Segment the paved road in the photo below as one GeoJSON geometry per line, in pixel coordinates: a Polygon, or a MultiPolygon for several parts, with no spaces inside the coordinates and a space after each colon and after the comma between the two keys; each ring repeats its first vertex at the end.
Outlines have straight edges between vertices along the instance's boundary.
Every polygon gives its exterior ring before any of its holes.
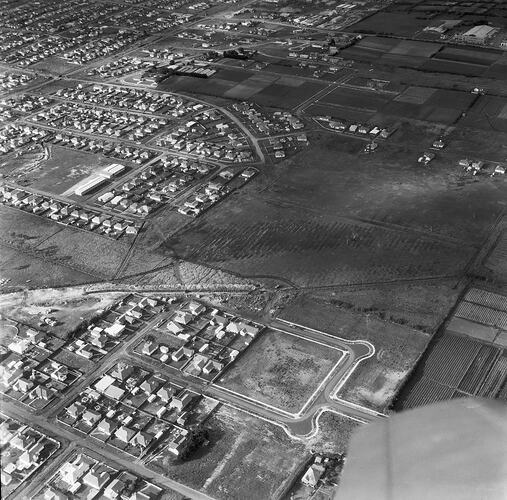
{"type": "Polygon", "coordinates": [[[2,405],[2,410],[7,414],[21,421],[35,425],[48,434],[58,436],[64,444],[72,443],[83,448],[86,452],[99,454],[102,460],[116,462],[119,466],[152,480],[157,483],[194,499],[203,500],[211,498],[206,495],[151,470],[138,461],[132,461],[103,443],[57,423],[56,415],[102,372],[115,364],[119,359],[134,358],[137,365],[151,370],[155,370],[166,376],[172,382],[216,399],[222,403],[280,426],[291,436],[303,440],[316,434],[318,430],[318,418],[325,411],[335,412],[360,422],[368,422],[382,417],[382,415],[363,407],[351,404],[337,398],[336,393],[361,361],[374,355],[376,349],[367,341],[350,341],[279,319],[272,320],[268,327],[287,332],[312,341],[324,343],[343,352],[342,359],[328,375],[300,411],[295,414],[231,391],[223,387],[186,375],[175,369],[162,363],[159,364],[133,353],[132,349],[142,336],[151,330],[156,323],[160,321],[160,316],[156,316],[111,354],[97,370],[84,376],[62,399],[58,399],[35,416],[29,410],[6,400],[2,405]]]}
{"type": "Polygon", "coordinates": [[[375,351],[373,345],[365,341],[350,341],[312,329],[277,319],[272,321],[269,327],[294,334],[312,341],[325,343],[345,353],[341,361],[299,412],[293,413],[248,397],[213,383],[204,384],[199,379],[186,375],[166,364],[149,361],[145,357],[136,355],[131,348],[140,335],[136,335],[128,344],[115,355],[115,359],[123,355],[128,355],[135,358],[137,364],[145,368],[158,371],[169,378],[174,383],[186,386],[195,391],[216,399],[225,404],[240,410],[245,411],[261,418],[282,426],[292,435],[296,437],[306,436],[316,430],[315,422],[317,415],[325,409],[330,410],[361,422],[368,422],[383,416],[367,408],[352,404],[337,398],[336,394],[338,390],[346,381],[356,367],[364,360],[374,355],[375,351]]]}
{"type": "Polygon", "coordinates": [[[157,473],[130,459],[123,458],[122,454],[114,452],[109,446],[88,437],[82,437],[77,435],[61,425],[57,425],[54,420],[49,420],[45,417],[41,415],[34,415],[23,409],[15,406],[9,402],[2,402],[2,409],[3,412],[18,420],[37,426],[51,435],[56,435],[61,437],[77,446],[82,447],[86,453],[94,454],[98,453],[103,461],[116,463],[120,466],[137,474],[155,482],[160,485],[178,492],[185,496],[198,500],[212,500],[212,498],[205,494],[172,480],[164,475],[157,473]]]}
{"type": "Polygon", "coordinates": [[[309,340],[325,343],[343,351],[344,355],[341,361],[329,375],[299,412],[294,414],[247,397],[217,385],[209,386],[207,393],[231,406],[244,410],[268,420],[282,425],[288,429],[289,433],[296,437],[300,437],[309,435],[316,431],[316,418],[325,410],[330,410],[361,422],[367,422],[383,417],[380,413],[371,410],[367,408],[352,404],[337,398],[336,394],[360,362],[374,355],[376,349],[367,341],[349,341],[311,329],[281,320],[273,320],[270,325],[273,328],[292,333],[309,340]]]}

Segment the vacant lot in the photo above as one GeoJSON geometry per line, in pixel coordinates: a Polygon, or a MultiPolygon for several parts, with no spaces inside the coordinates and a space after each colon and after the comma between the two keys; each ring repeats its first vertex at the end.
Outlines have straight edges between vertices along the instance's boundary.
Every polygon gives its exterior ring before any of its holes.
{"type": "Polygon", "coordinates": [[[434,283],[404,284],[403,283],[374,286],[359,290],[336,290],[331,295],[324,293],[320,294],[316,292],[315,296],[332,304],[345,308],[407,326],[430,333],[435,331],[447,316],[450,309],[454,304],[463,287],[457,286],[456,279],[434,283]]]}
{"type": "Polygon", "coordinates": [[[298,412],[333,367],[341,358],[342,352],[287,334],[274,330],[264,331],[261,336],[232,367],[221,380],[220,384],[227,388],[281,409],[292,412],[298,412]]]}
{"type": "Polygon", "coordinates": [[[247,99],[260,105],[278,107],[288,109],[293,108],[324,88],[326,84],[318,82],[305,82],[295,87],[292,82],[287,84],[286,77],[269,74],[255,73],[245,70],[238,69],[221,71],[207,79],[203,79],[181,76],[173,76],[166,80],[159,86],[160,90],[181,92],[211,96],[225,97],[240,100],[247,99]],[[239,80],[242,73],[244,78],[239,80]]]}
{"type": "Polygon", "coordinates": [[[460,121],[460,126],[484,130],[490,132],[507,132],[507,98],[503,97],[490,96],[486,95],[479,98],[470,109],[466,117],[460,121]]]}
{"type": "Polygon", "coordinates": [[[178,462],[167,456],[151,463],[150,466],[175,480],[186,484],[218,499],[241,499],[264,500],[268,498],[276,498],[278,493],[291,478],[298,466],[308,458],[304,444],[290,440],[282,429],[241,412],[222,406],[206,422],[206,427],[210,429],[210,444],[198,451],[186,462],[178,462]]]}
{"type": "Polygon", "coordinates": [[[346,453],[348,443],[353,432],[357,429],[360,424],[356,421],[332,412],[324,411],[320,416],[318,420],[319,428],[319,432],[308,444],[317,451],[331,454],[336,453],[346,453]]]}
{"type": "Polygon", "coordinates": [[[461,117],[463,112],[467,111],[474,101],[476,97],[467,92],[461,92],[450,90],[440,90],[424,87],[409,87],[400,95],[382,109],[382,113],[390,115],[441,124],[451,124],[457,121],[461,117]]]}
{"type": "Polygon", "coordinates": [[[359,314],[305,295],[301,295],[283,309],[279,315],[284,319],[335,334],[340,337],[352,340],[359,339],[368,340],[376,347],[376,355],[360,363],[339,393],[341,398],[381,411],[385,411],[424,350],[430,338],[428,334],[402,326],[383,321],[369,315],[359,314]]]}
{"type": "Polygon", "coordinates": [[[39,287],[69,285],[69,286],[96,281],[96,278],[90,275],[65,266],[60,265],[36,256],[30,253],[25,253],[19,249],[15,249],[0,244],[0,277],[9,280],[2,288],[7,289],[22,287],[39,287]]]}
{"type": "Polygon", "coordinates": [[[109,278],[113,276],[128,252],[129,246],[125,243],[96,235],[92,233],[68,228],[64,229],[38,246],[36,255],[55,263],[60,263],[72,268],[98,277],[109,278]]]}
{"type": "Polygon", "coordinates": [[[62,230],[62,226],[51,221],[22,211],[17,209],[0,205],[0,240],[10,246],[27,250],[34,249],[49,238],[62,230]]]}
{"type": "Polygon", "coordinates": [[[428,19],[419,19],[416,14],[392,12],[379,12],[348,27],[348,31],[360,33],[368,33],[391,34],[402,36],[409,36],[425,27],[428,23],[428,19]]]}
{"type": "Polygon", "coordinates": [[[113,162],[102,155],[90,154],[61,147],[49,145],[47,149],[48,158],[40,160],[44,154],[34,155],[23,155],[18,162],[19,166],[7,175],[7,179],[32,188],[54,194],[61,194],[98,169],[113,162]]]}
{"type": "Polygon", "coordinates": [[[391,99],[389,96],[378,94],[373,91],[354,89],[342,88],[338,88],[324,97],[318,102],[332,106],[338,106],[358,108],[369,111],[375,111],[383,107],[391,99]]]}
{"type": "MultiPolygon", "coordinates": [[[[421,168],[416,161],[422,150],[422,143],[430,145],[438,130],[404,125],[373,155],[362,155],[363,141],[338,135],[326,134],[315,140],[312,147],[260,176],[243,190],[241,198],[231,197],[165,241],[165,247],[183,259],[210,265],[248,277],[268,276],[283,278],[299,286],[312,286],[354,283],[368,283],[400,279],[459,276],[507,202],[503,178],[466,180],[457,164],[462,154],[459,144],[467,138],[456,133],[457,147],[452,134],[448,146],[428,168],[421,168]]],[[[493,148],[499,137],[491,137],[480,147],[484,139],[473,136],[476,150],[486,150],[487,142],[493,148]]]]}
{"type": "Polygon", "coordinates": [[[3,296],[0,312],[10,318],[33,327],[51,330],[52,334],[64,338],[66,333],[74,329],[84,320],[88,320],[120,299],[124,295],[115,292],[90,295],[84,295],[83,287],[71,287],[54,289],[50,288],[7,294],[3,296]],[[52,327],[45,326],[39,327],[40,318],[48,314],[59,323],[52,327]]]}

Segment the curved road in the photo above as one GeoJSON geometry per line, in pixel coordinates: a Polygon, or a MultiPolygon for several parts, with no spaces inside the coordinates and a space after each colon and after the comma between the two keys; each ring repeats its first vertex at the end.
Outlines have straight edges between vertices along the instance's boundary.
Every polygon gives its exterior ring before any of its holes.
{"type": "Polygon", "coordinates": [[[232,391],[218,385],[212,385],[207,388],[206,393],[211,396],[241,410],[251,413],[264,419],[283,426],[291,436],[302,439],[309,436],[316,431],[316,422],[323,411],[332,411],[361,422],[368,422],[384,416],[367,408],[347,402],[338,398],[337,394],[359,364],[375,354],[375,347],[367,341],[352,341],[333,336],[328,334],[279,319],[275,319],[270,324],[271,328],[292,334],[309,340],[323,343],[340,350],[344,353],[341,359],[299,412],[292,413],[232,391]]]}

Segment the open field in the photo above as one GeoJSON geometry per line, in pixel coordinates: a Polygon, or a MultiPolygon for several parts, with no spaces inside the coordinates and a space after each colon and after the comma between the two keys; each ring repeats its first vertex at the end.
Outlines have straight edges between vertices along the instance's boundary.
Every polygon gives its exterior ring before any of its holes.
{"type": "Polygon", "coordinates": [[[383,94],[379,94],[373,91],[366,90],[343,88],[341,87],[334,90],[319,100],[322,105],[331,107],[329,112],[332,112],[333,106],[339,106],[356,108],[374,112],[382,108],[385,104],[391,100],[390,96],[383,94]]]}
{"type": "MultiPolygon", "coordinates": [[[[398,68],[413,68],[423,73],[431,73],[451,75],[460,75],[465,77],[495,78],[504,81],[507,77],[502,51],[490,48],[463,47],[445,46],[439,43],[411,40],[400,40],[378,36],[368,36],[340,52],[344,57],[362,63],[371,63],[398,68]]],[[[391,13],[379,13],[365,20],[365,24],[380,16],[388,17],[394,15],[391,13]]],[[[398,31],[402,25],[393,24],[387,28],[398,31]]]]}
{"type": "Polygon", "coordinates": [[[21,287],[46,287],[66,285],[76,285],[84,283],[88,283],[96,281],[95,277],[71,268],[54,263],[43,258],[39,258],[31,253],[25,253],[21,250],[6,246],[0,243],[0,277],[9,280],[6,284],[2,286],[2,289],[17,289],[21,287]]]}
{"type": "Polygon", "coordinates": [[[443,280],[436,283],[407,284],[401,283],[389,284],[366,287],[362,289],[344,290],[339,289],[332,292],[315,292],[314,296],[333,304],[375,317],[383,319],[400,324],[404,324],[412,328],[430,333],[436,330],[448,314],[449,310],[455,302],[461,290],[455,280],[443,280]]]}
{"type": "Polygon", "coordinates": [[[163,82],[158,86],[159,90],[173,91],[208,96],[215,96],[238,100],[247,99],[262,106],[268,106],[281,107],[287,109],[293,108],[326,87],[325,83],[305,81],[295,87],[293,82],[288,83],[283,75],[276,75],[249,71],[243,69],[227,70],[219,71],[209,79],[203,79],[181,76],[173,76],[163,82]]]}
{"type": "MultiPolygon", "coordinates": [[[[367,283],[378,281],[459,274],[460,268],[468,259],[466,251],[429,240],[425,240],[383,228],[308,214],[303,220],[295,210],[285,209],[277,222],[242,222],[242,226],[198,223],[183,237],[183,241],[176,246],[179,256],[192,261],[209,262],[221,268],[244,276],[271,275],[286,279],[298,286],[317,286],[338,284],[367,283]],[[245,239],[243,234],[248,234],[249,238],[245,239]]],[[[262,215],[262,207],[253,203],[246,206],[246,212],[262,215]]]]}
{"type": "Polygon", "coordinates": [[[491,96],[480,96],[480,98],[474,104],[469,111],[466,117],[460,122],[460,126],[488,131],[494,131],[502,133],[507,132],[507,98],[491,96]]]}
{"type": "Polygon", "coordinates": [[[376,355],[360,364],[338,394],[341,398],[369,407],[378,411],[385,411],[425,348],[430,338],[428,334],[406,327],[382,321],[368,315],[358,314],[321,301],[306,295],[301,295],[283,309],[279,315],[284,319],[324,331],[349,340],[361,339],[370,341],[376,347],[376,355]]]}
{"type": "Polygon", "coordinates": [[[103,278],[112,277],[128,251],[127,244],[93,234],[89,232],[77,231],[69,228],[66,228],[37,246],[37,255],[56,263],[60,263],[92,275],[103,278]]]}
{"type": "Polygon", "coordinates": [[[497,276],[501,278],[507,278],[507,230],[504,230],[500,235],[492,251],[488,256],[485,262],[485,267],[493,272],[497,276]]]}
{"type": "Polygon", "coordinates": [[[331,370],[341,360],[342,352],[298,337],[273,330],[266,330],[225,374],[220,380],[220,384],[226,388],[284,410],[294,413],[299,411],[331,370]]]}
{"type": "Polygon", "coordinates": [[[442,90],[423,87],[409,87],[381,110],[383,114],[418,120],[422,120],[434,123],[451,124],[455,122],[461,117],[462,113],[468,109],[474,101],[476,97],[469,93],[447,90],[442,90]]]}
{"type": "Polygon", "coordinates": [[[416,15],[411,15],[403,13],[391,12],[387,12],[381,11],[353,25],[348,27],[348,30],[359,33],[370,33],[374,32],[384,34],[392,34],[400,36],[409,36],[426,26],[427,20],[417,18],[416,15]]]}
{"type": "Polygon", "coordinates": [[[318,420],[319,431],[315,437],[310,441],[309,445],[314,449],[320,452],[328,453],[332,454],[337,453],[346,453],[348,443],[353,432],[357,429],[360,424],[358,422],[333,412],[325,411],[320,416],[318,420]]]}
{"type": "Polygon", "coordinates": [[[84,295],[84,287],[53,288],[37,289],[3,295],[0,313],[17,321],[39,329],[51,331],[55,335],[63,338],[70,331],[74,329],[82,322],[95,316],[99,310],[103,310],[118,300],[123,295],[119,293],[108,293],[92,295],[84,295]],[[58,322],[55,326],[39,325],[41,317],[46,315],[48,311],[52,311],[48,314],[58,322]]]}
{"type": "Polygon", "coordinates": [[[55,194],[61,194],[100,168],[112,163],[111,159],[108,159],[101,155],[89,154],[63,147],[48,145],[49,159],[38,161],[29,158],[25,159],[23,154],[18,161],[19,166],[8,174],[5,179],[37,190],[55,194]]]}
{"type": "MultiPolygon", "coordinates": [[[[373,155],[361,155],[363,143],[352,138],[322,133],[309,149],[278,165],[275,171],[267,171],[243,190],[240,197],[230,197],[217,207],[164,241],[164,246],[183,259],[208,264],[247,277],[269,275],[285,279],[299,286],[316,286],[350,283],[371,283],[385,280],[459,276],[496,220],[507,200],[503,179],[465,180],[457,163],[461,156],[458,146],[464,138],[458,133],[456,148],[451,134],[449,145],[431,167],[424,169],[417,165],[416,158],[422,152],[421,141],[434,141],[435,131],[429,128],[405,125],[393,134],[393,144],[385,144],[373,155]],[[414,163],[407,161],[407,155],[413,155],[414,163]]],[[[500,140],[500,136],[485,138],[478,136],[474,140],[483,150],[500,140]]]]}
{"type": "Polygon", "coordinates": [[[39,217],[10,207],[6,207],[2,205],[0,208],[0,240],[12,247],[23,249],[32,250],[62,230],[62,226],[54,223],[48,219],[39,217]]]}
{"type": "Polygon", "coordinates": [[[288,438],[281,428],[267,423],[245,413],[222,406],[206,421],[206,427],[210,429],[210,444],[198,451],[186,462],[179,462],[169,459],[152,462],[149,466],[178,481],[200,490],[218,499],[245,498],[262,500],[276,497],[277,491],[283,489],[286,482],[305,459],[305,446],[288,438]]]}

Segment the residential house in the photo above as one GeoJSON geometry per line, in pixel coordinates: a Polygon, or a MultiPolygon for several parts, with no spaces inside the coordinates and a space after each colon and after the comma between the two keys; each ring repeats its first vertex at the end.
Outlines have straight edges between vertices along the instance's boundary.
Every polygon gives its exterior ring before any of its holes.
{"type": "Polygon", "coordinates": [[[118,337],[125,329],[125,325],[120,323],[115,322],[114,324],[108,327],[104,330],[107,334],[113,337],[118,337]]]}
{"type": "Polygon", "coordinates": [[[160,383],[160,381],[154,377],[151,377],[141,383],[140,387],[142,391],[143,390],[147,395],[154,393],[155,391],[158,387],[160,383]]]}
{"type": "Polygon", "coordinates": [[[178,396],[174,396],[171,400],[169,404],[169,408],[175,408],[179,412],[188,406],[193,400],[193,396],[188,392],[184,390],[178,396]]]}
{"type": "Polygon", "coordinates": [[[117,426],[115,422],[107,418],[105,418],[101,420],[97,426],[97,430],[109,436],[112,435],[117,426]]]}
{"type": "Polygon", "coordinates": [[[35,387],[36,388],[32,391],[31,395],[40,399],[47,400],[48,400],[53,396],[53,392],[49,390],[45,387],[41,385],[39,385],[35,387]]]}
{"type": "Polygon", "coordinates": [[[125,483],[118,479],[114,479],[105,489],[103,493],[105,497],[110,500],[116,500],[125,488],[125,483]]]}
{"type": "Polygon", "coordinates": [[[187,306],[192,315],[196,316],[206,311],[206,307],[202,304],[198,302],[194,301],[191,301],[187,306]]]}
{"type": "Polygon", "coordinates": [[[134,370],[134,367],[125,363],[121,362],[119,362],[114,369],[112,373],[112,376],[118,379],[123,381],[130,377],[134,370]]]}
{"type": "Polygon", "coordinates": [[[317,484],[325,470],[325,468],[323,465],[313,463],[307,470],[303,476],[301,480],[304,485],[314,488],[317,484]]]}
{"type": "Polygon", "coordinates": [[[84,405],[78,402],[74,402],[69,406],[66,409],[67,414],[72,418],[75,420],[76,419],[80,416],[83,411],[84,411],[85,407],[84,405]]]}
{"type": "Polygon", "coordinates": [[[126,443],[129,443],[132,438],[135,434],[136,432],[135,430],[125,426],[121,426],[116,430],[115,435],[118,439],[126,443]]]}
{"type": "Polygon", "coordinates": [[[179,310],[175,313],[173,320],[174,321],[183,325],[188,325],[194,318],[192,315],[186,312],[179,310]]]}
{"type": "Polygon", "coordinates": [[[135,446],[140,446],[141,448],[145,448],[150,444],[153,439],[153,436],[148,433],[140,431],[131,439],[130,444],[131,444],[135,446]]]}
{"type": "Polygon", "coordinates": [[[110,474],[106,471],[99,472],[99,467],[95,466],[83,477],[83,482],[92,488],[96,490],[102,489],[104,485],[108,482],[110,478],[110,474]]]}
{"type": "Polygon", "coordinates": [[[172,386],[166,385],[164,386],[163,386],[157,391],[157,395],[162,401],[166,403],[170,401],[175,392],[175,390],[172,386]]]}
{"type": "Polygon", "coordinates": [[[104,394],[114,400],[118,401],[123,397],[125,393],[124,389],[114,384],[110,384],[104,392],[104,394]]]}
{"type": "Polygon", "coordinates": [[[96,424],[100,419],[102,415],[98,412],[93,410],[87,410],[83,413],[82,418],[83,420],[87,425],[92,426],[96,424]]]}
{"type": "Polygon", "coordinates": [[[178,456],[182,453],[186,445],[188,437],[188,432],[182,432],[173,438],[166,448],[175,455],[178,456]]]}

